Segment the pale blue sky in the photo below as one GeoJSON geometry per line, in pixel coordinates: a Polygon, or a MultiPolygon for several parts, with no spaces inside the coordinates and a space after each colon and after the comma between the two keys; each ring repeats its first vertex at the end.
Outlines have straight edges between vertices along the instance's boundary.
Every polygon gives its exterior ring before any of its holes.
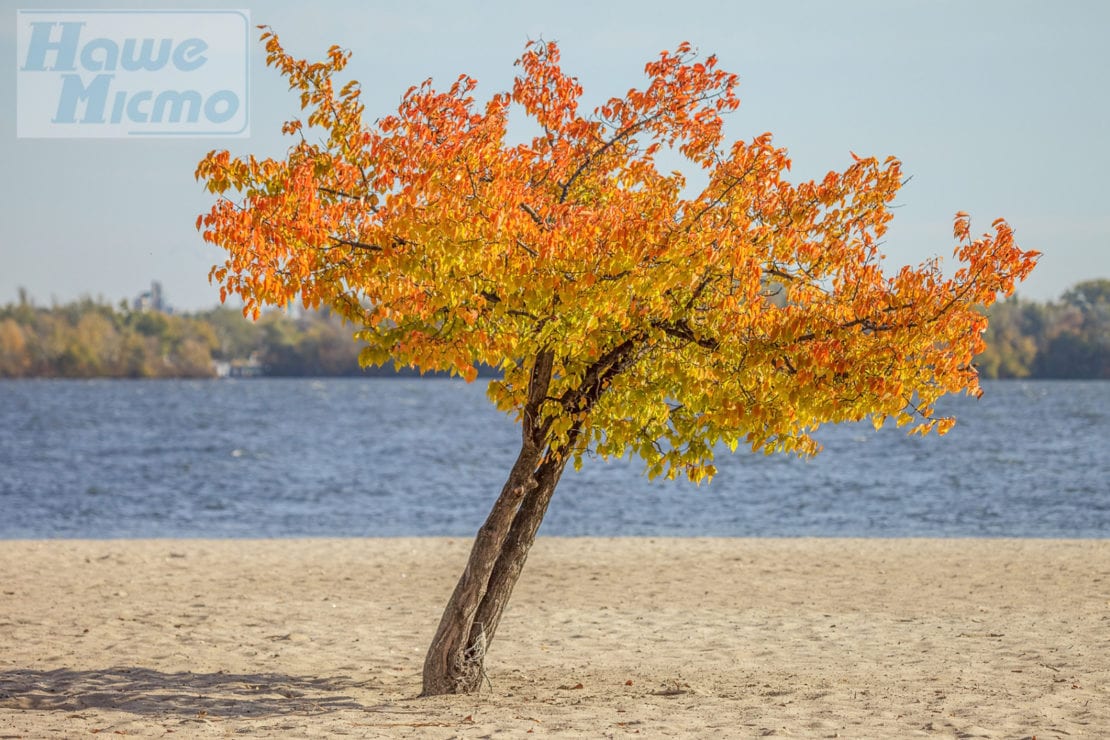
{"type": "MultiPolygon", "coordinates": [[[[506,88],[525,41],[539,37],[561,43],[564,69],[579,77],[592,104],[641,83],[643,62],[684,40],[720,57],[722,67],[740,74],[742,107],[728,120],[728,136],[747,139],[768,130],[790,151],[797,179],[815,177],[851,162],[849,153],[899,156],[912,179],[903,190],[885,251],[892,266],[951,254],[951,218],[958,209],[970,212],[979,231],[1000,215],[1015,227],[1020,244],[1044,252],[1042,263],[1018,292],[1040,300],[1052,299],[1078,280],[1110,276],[1110,42],[1110,2],[843,0],[832,2],[791,0],[782,2],[417,2],[172,2],[170,8],[249,8],[253,22],[270,24],[294,54],[318,59],[333,42],[354,51],[350,74],[362,82],[368,113],[373,119],[394,109],[404,89],[430,76],[446,84],[465,71],[481,81],[480,94],[506,88]]],[[[126,8],[136,3],[4,2],[0,28],[0,158],[6,171],[0,189],[0,304],[12,300],[22,285],[41,303],[89,294],[114,301],[136,295],[154,279],[162,281],[169,303],[185,310],[216,305],[219,292],[207,283],[207,270],[223,253],[202,243],[193,226],[196,217],[211,201],[192,177],[196,162],[211,148],[277,155],[286,145],[277,131],[298,105],[274,71],[265,68],[260,44],[252,52],[251,138],[218,140],[102,140],[16,139],[15,129],[15,13],[17,8],[126,8]]]]}

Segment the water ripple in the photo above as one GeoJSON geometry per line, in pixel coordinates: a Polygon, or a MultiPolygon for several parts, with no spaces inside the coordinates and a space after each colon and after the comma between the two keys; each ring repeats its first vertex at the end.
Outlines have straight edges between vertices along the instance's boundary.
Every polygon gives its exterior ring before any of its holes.
{"type": "MultiPolygon", "coordinates": [[[[482,385],[427,379],[266,380],[238,381],[0,381],[0,538],[87,537],[207,537],[471,535],[482,521],[513,462],[520,431],[485,400],[482,385]]],[[[955,398],[941,406],[961,419],[946,438],[908,438],[902,431],[859,425],[830,426],[817,433],[826,450],[812,460],[721,452],[718,478],[700,488],[681,481],[647,481],[637,461],[588,459],[582,471],[565,474],[542,531],[554,535],[923,536],[1110,537],[1110,382],[1004,382],[987,384],[984,399],[955,398]]]]}

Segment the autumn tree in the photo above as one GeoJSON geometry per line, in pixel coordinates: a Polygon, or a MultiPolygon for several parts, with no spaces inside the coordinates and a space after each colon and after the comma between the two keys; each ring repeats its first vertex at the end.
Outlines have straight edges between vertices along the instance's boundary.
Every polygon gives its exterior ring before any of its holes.
{"type": "Polygon", "coordinates": [[[982,376],[988,378],[1026,378],[1033,374],[1039,350],[1038,341],[1046,333],[1034,326],[1039,320],[1043,321],[1046,310],[1044,306],[1021,300],[1016,295],[997,303],[990,310],[988,327],[984,335],[986,349],[974,359],[982,376]]]}
{"type": "Polygon", "coordinates": [[[1045,347],[1037,359],[1037,371],[1042,377],[1057,378],[1079,377],[1110,379],[1110,279],[1095,279],[1079,283],[1064,293],[1061,305],[1053,306],[1055,315],[1051,335],[1046,338],[1045,347]]]}
{"type": "Polygon", "coordinates": [[[24,331],[16,320],[9,318],[2,318],[0,322],[0,378],[11,377],[21,377],[28,371],[31,365],[31,359],[27,349],[27,339],[24,331]]]}
{"type": "Polygon", "coordinates": [[[481,679],[483,660],[564,467],[586,456],[640,455],[649,474],[709,479],[719,446],[811,454],[818,448],[810,433],[821,423],[872,419],[944,434],[953,420],[933,417],[934,402],[945,393],[980,393],[972,356],[980,350],[986,321],[974,306],[990,304],[1031,271],[1037,254],[1020,250],[1002,219],[985,235],[973,238],[966,213],[954,218],[959,268],[947,278],[936,261],[885,273],[879,248],[903,174],[898,160],[853,157],[845,169],[808,182],[788,182],[789,157],[767,134],[725,146],[721,116],[737,107],[737,78],[684,44],[645,65],[647,84],[583,113],[579,81],[563,72],[555,43],[528,43],[511,89],[477,103],[474,79],[462,75],[444,91],[427,81],[406,91],[396,113],[368,123],[356,81],[334,87],[350,54],[334,46],[322,63],[295,59],[265,30],[267,61],[286,77],[308,117],[283,124],[294,141],[283,159],[233,158],[226,150],[209,153],[195,172],[218,200],[196,223],[206,240],[227,249],[228,259],[210,272],[222,295],[240,295],[249,313],[299,297],[306,307],[330,306],[356,326],[362,361],[453,372],[473,381],[480,363],[501,371],[487,388],[493,404],[516,417],[522,430],[520,453],[475,542],[428,651],[423,674],[424,695],[472,691],[481,679]],[[511,115],[526,118],[537,135],[514,144],[505,135],[511,115]],[[660,162],[682,160],[700,186],[660,162]]]}

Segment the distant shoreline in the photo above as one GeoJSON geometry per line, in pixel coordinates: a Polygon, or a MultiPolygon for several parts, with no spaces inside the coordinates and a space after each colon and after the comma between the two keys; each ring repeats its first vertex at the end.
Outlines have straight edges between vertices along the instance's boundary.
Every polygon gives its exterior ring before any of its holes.
{"type": "MultiPolygon", "coordinates": [[[[165,377],[186,378],[234,375],[293,377],[346,377],[419,375],[418,370],[381,367],[359,369],[360,343],[353,338],[356,328],[328,310],[306,311],[293,306],[267,311],[256,322],[245,319],[240,310],[228,307],[189,313],[177,313],[167,304],[157,283],[132,304],[112,305],[101,299],[86,298],[63,305],[39,306],[24,293],[18,302],[0,306],[0,378],[11,377],[165,377]]],[[[1093,279],[1076,284],[1056,302],[1040,303],[1011,297],[990,307],[985,350],[973,360],[984,378],[1049,379],[1110,379],[1110,279],[1093,279]]],[[[480,376],[496,376],[496,369],[478,366],[480,376]]]]}

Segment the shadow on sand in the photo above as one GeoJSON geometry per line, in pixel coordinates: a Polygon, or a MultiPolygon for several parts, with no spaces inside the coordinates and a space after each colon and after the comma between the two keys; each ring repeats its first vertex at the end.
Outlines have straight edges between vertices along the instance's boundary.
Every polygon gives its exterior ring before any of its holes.
{"type": "Polygon", "coordinates": [[[294,676],[272,673],[235,674],[231,673],[168,673],[144,668],[114,667],[108,669],[79,671],[60,669],[47,671],[17,670],[0,672],[0,708],[36,710],[78,711],[91,708],[116,710],[142,715],[179,715],[222,717],[259,717],[295,714],[317,714],[345,710],[376,711],[397,709],[393,704],[366,706],[352,698],[351,691],[370,689],[373,682],[360,682],[345,676],[327,677],[294,676]]]}

